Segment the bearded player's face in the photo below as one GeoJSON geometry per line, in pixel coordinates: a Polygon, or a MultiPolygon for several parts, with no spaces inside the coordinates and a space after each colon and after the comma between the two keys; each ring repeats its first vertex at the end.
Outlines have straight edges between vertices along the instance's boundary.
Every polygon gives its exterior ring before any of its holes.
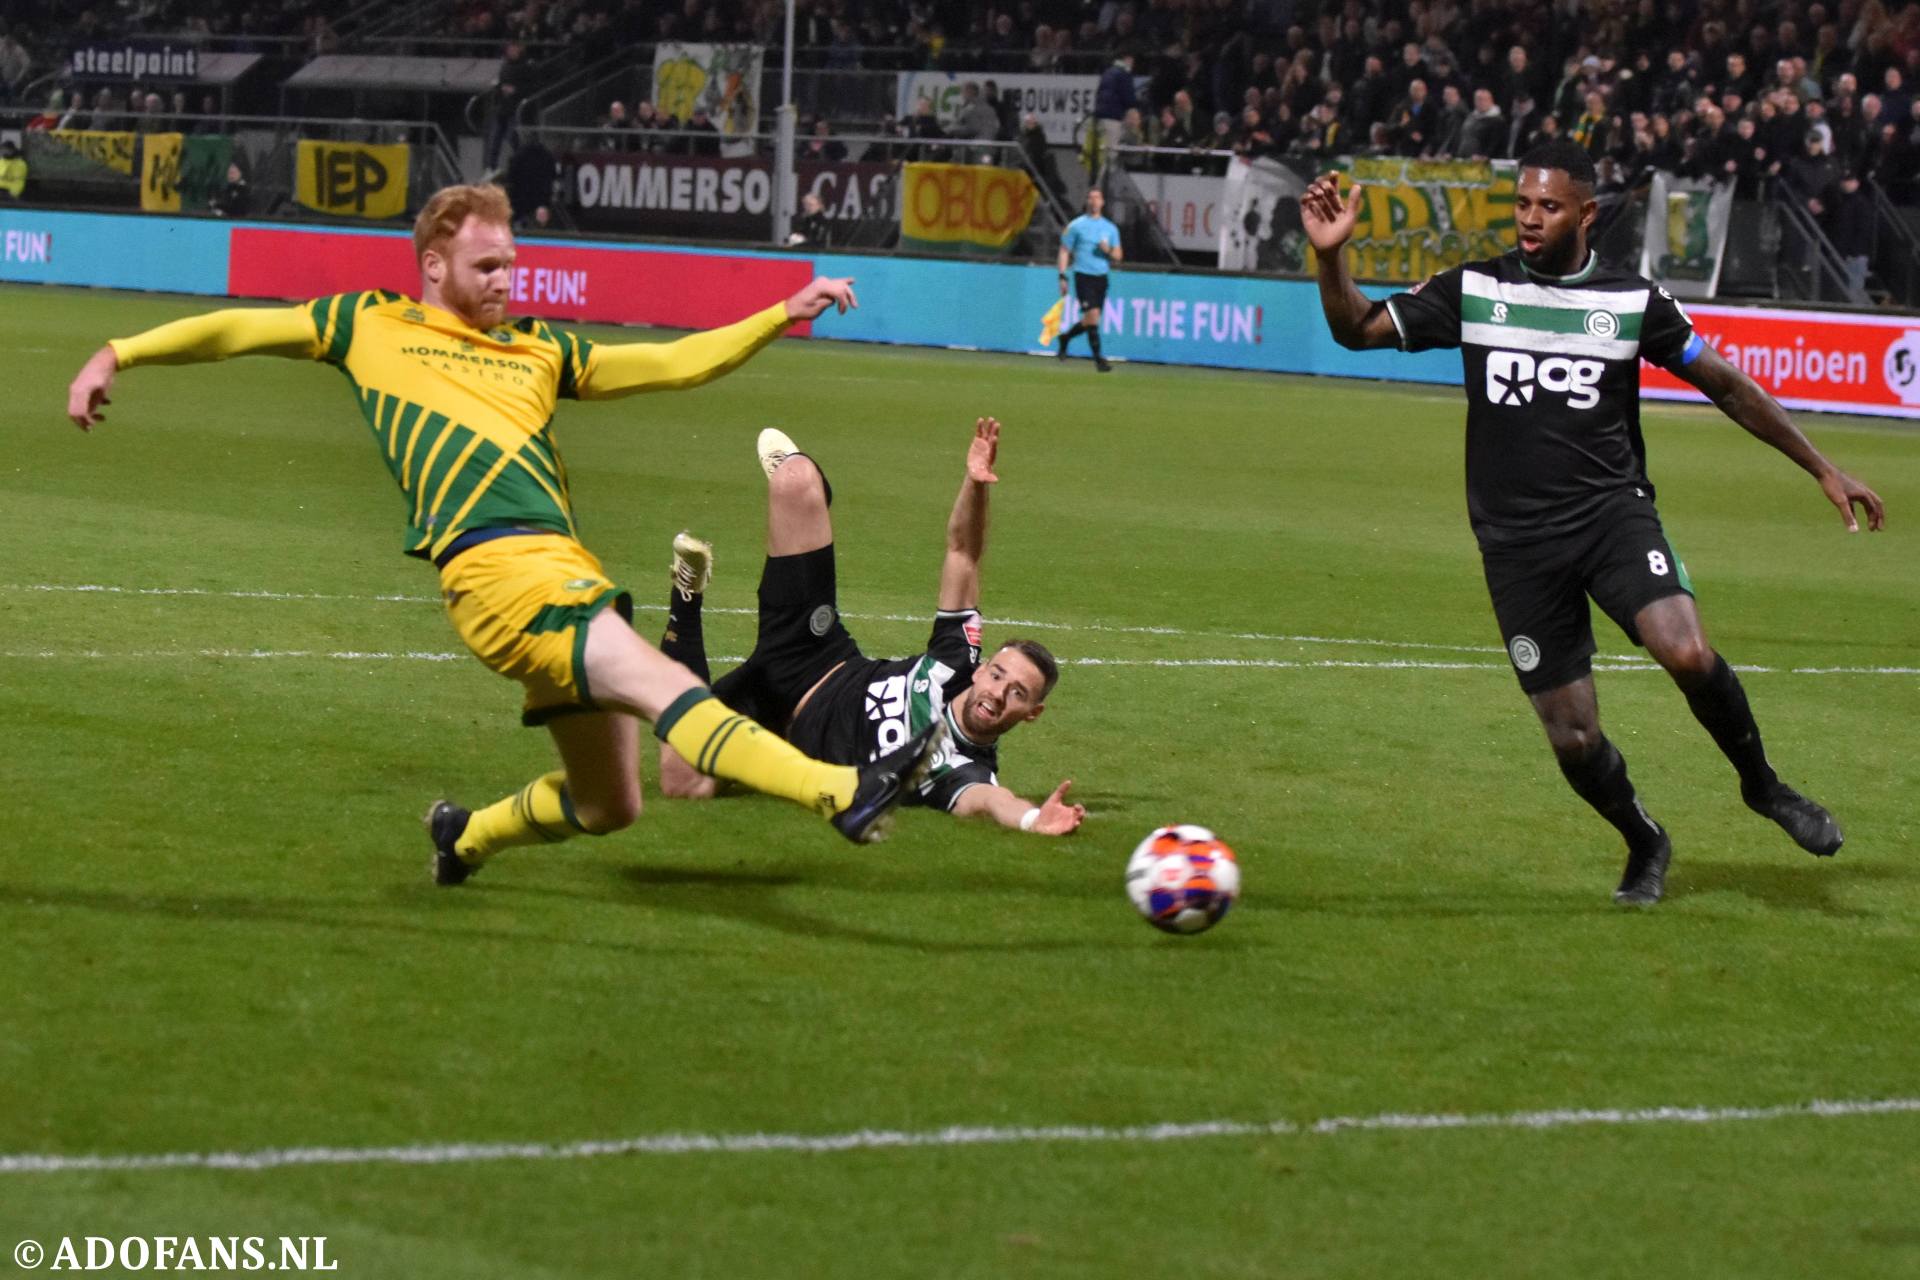
{"type": "Polygon", "coordinates": [[[1559,169],[1527,168],[1521,170],[1515,193],[1515,216],[1518,245],[1525,266],[1541,275],[1569,275],[1583,266],[1586,255],[1585,233],[1598,209],[1589,191],[1575,183],[1569,174],[1559,169]]]}
{"type": "Polygon", "coordinates": [[[428,264],[429,274],[437,267],[441,276],[436,282],[443,303],[450,310],[477,329],[489,329],[504,320],[510,297],[515,248],[510,227],[469,216],[455,235],[431,255],[439,260],[428,264]]]}

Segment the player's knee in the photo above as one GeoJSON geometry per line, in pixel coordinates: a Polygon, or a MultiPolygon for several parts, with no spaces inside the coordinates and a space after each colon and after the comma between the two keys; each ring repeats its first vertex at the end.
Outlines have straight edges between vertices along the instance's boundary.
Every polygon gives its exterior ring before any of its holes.
{"type": "Polygon", "coordinates": [[[1696,633],[1687,638],[1660,646],[1654,652],[1656,658],[1667,671],[1682,681],[1703,679],[1713,674],[1719,657],[1703,637],[1696,633]]]}
{"type": "Polygon", "coordinates": [[[606,835],[625,829],[637,821],[642,809],[642,798],[639,788],[635,787],[609,796],[575,800],[574,815],[580,826],[590,835],[606,835]]]}
{"type": "Polygon", "coordinates": [[[812,459],[802,455],[793,455],[774,470],[769,480],[771,498],[775,501],[825,503],[824,476],[812,459]]]}
{"type": "Polygon", "coordinates": [[[1604,738],[1598,724],[1561,720],[1546,723],[1546,731],[1552,749],[1562,765],[1576,765],[1584,761],[1603,744],[1604,738]]]}

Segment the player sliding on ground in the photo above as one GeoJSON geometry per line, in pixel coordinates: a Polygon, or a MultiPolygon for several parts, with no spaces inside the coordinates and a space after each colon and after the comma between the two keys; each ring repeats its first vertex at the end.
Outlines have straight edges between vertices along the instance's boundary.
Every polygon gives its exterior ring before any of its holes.
{"type": "Polygon", "coordinates": [[[1497,619],[1513,666],[1572,788],[1625,836],[1630,854],[1615,899],[1649,905],[1661,897],[1672,848],[1667,833],[1639,803],[1620,752],[1601,732],[1590,661],[1594,649],[1588,595],[1674,678],[1694,714],[1736,768],[1744,802],[1816,856],[1832,855],[1842,846],[1842,830],[1827,810],[1781,781],[1768,760],[1745,693],[1731,666],[1707,643],[1686,572],[1663,531],[1646,471],[1639,417],[1639,361],[1643,358],[1702,390],[1728,417],[1811,473],[1852,532],[1861,506],[1873,531],[1884,526],[1880,497],[1825,459],[1759,385],[1701,340],[1681,306],[1647,279],[1603,265],[1586,241],[1596,214],[1593,167],[1583,147],[1558,139],[1534,148],[1521,159],[1515,198],[1518,251],[1440,272],[1413,290],[1371,302],[1352,283],[1343,248],[1355,229],[1362,190],[1356,185],[1343,203],[1334,175],[1316,180],[1301,199],[1304,224],[1317,256],[1321,300],[1332,334],[1345,348],[1462,349],[1467,397],[1466,472],[1469,509],[1497,619]]]}
{"type": "Polygon", "coordinates": [[[817,279],[795,296],[731,326],[664,344],[601,345],[533,319],[505,319],[515,253],[506,198],[498,188],[463,186],[437,192],[418,216],[413,236],[422,279],[419,302],[385,290],[342,294],[291,308],[222,310],[112,341],[86,363],[70,387],[69,416],[84,430],[98,423],[116,372],[139,365],[196,363],[255,353],[329,362],[346,373],[384,463],[403,493],[410,518],[405,551],[438,567],[447,616],[473,653],[489,668],[526,686],[523,721],[550,731],[563,766],[475,813],[441,800],[427,812],[437,883],[457,884],[500,849],[620,830],[640,813],[639,720],[710,774],[814,808],[855,842],[878,838],[886,815],[939,747],[937,726],[860,769],[816,761],[724,707],[686,667],[662,655],[630,628],[631,600],[577,539],[566,474],[550,426],[557,398],[599,399],[701,385],[735,368],[795,323],[857,304],[849,280],[817,279]]]}
{"type": "MultiPolygon", "coordinates": [[[[1049,835],[1064,835],[1078,828],[1086,809],[1065,799],[1071,783],[1064,781],[1039,805],[1022,798],[996,781],[998,742],[1009,731],[1040,716],[1059,671],[1047,649],[1029,640],[1007,640],[981,662],[979,588],[1000,425],[988,417],[977,421],[966,459],[966,472],[950,516],[931,638],[924,654],[894,661],[864,656],[838,615],[830,488],[817,464],[778,430],[762,431],[757,449],[769,482],[767,554],[758,591],[758,630],[754,651],[745,662],[713,683],[716,697],[819,758],[850,763],[880,758],[934,725],[947,727],[947,743],[906,803],[932,806],[960,816],[986,815],[1006,827],[1049,835]]],[[[660,648],[707,679],[700,609],[713,562],[710,545],[685,533],[676,538],[668,626],[660,648]]],[[[715,793],[714,780],[689,766],[677,742],[661,747],[661,789],[669,796],[706,797],[715,793]]]]}

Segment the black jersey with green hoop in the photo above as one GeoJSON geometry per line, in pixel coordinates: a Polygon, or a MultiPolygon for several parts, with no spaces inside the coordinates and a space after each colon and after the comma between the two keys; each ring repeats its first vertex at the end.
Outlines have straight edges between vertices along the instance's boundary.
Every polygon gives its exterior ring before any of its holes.
{"type": "Polygon", "coordinates": [[[815,758],[838,763],[862,764],[899,748],[914,735],[944,716],[949,730],[949,741],[921,786],[904,802],[951,810],[961,794],[973,785],[996,785],[997,745],[975,743],[965,736],[950,703],[968,687],[981,660],[981,617],[976,610],[937,611],[926,651],[914,657],[888,660],[856,656],[827,677],[795,718],[786,736],[795,746],[815,758]]]}
{"type": "Polygon", "coordinates": [[[1507,545],[1575,530],[1593,517],[1612,494],[1637,487],[1652,497],[1639,418],[1639,360],[1673,370],[1690,361],[1700,350],[1689,317],[1669,293],[1639,275],[1601,265],[1591,253],[1586,268],[1568,277],[1542,277],[1529,271],[1515,252],[1440,272],[1411,291],[1395,294],[1385,303],[1405,351],[1461,347],[1467,398],[1466,479],[1470,519],[1482,545],[1507,545]]]}

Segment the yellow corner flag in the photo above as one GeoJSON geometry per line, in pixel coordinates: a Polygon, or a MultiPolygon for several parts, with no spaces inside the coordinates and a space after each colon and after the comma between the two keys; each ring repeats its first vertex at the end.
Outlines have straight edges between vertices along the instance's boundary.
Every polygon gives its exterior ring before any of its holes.
{"type": "Polygon", "coordinates": [[[1063,317],[1065,299],[1063,295],[1044,314],[1041,321],[1041,332],[1037,341],[1040,346],[1050,346],[1057,340],[1063,317]]]}

